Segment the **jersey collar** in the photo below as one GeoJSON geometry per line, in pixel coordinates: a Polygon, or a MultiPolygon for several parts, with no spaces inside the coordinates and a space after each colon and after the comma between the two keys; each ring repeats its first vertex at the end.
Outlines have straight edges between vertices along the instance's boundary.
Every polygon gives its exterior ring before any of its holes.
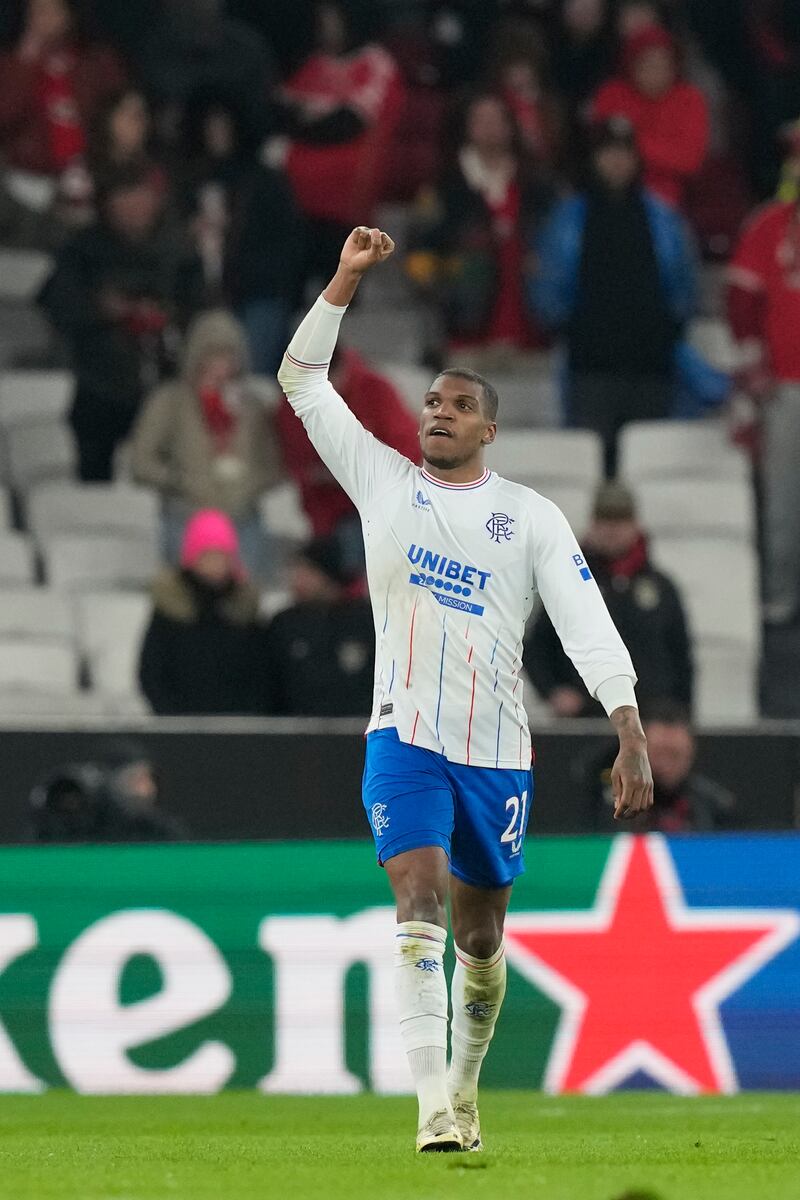
{"type": "Polygon", "coordinates": [[[450,490],[460,491],[473,490],[482,486],[490,479],[492,472],[487,468],[485,468],[483,475],[476,480],[466,483],[449,483],[436,478],[426,471],[423,466],[421,473],[426,482],[438,487],[450,490]]]}

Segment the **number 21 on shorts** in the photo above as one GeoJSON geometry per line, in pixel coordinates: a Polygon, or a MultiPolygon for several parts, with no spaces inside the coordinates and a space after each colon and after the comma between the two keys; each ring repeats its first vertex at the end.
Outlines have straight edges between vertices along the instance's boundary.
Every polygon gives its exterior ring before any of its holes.
{"type": "Polygon", "coordinates": [[[525,818],[528,793],[525,789],[520,797],[514,796],[507,799],[505,805],[507,813],[511,813],[509,822],[501,837],[501,843],[511,843],[511,857],[518,855],[521,850],[525,825],[525,818]]]}

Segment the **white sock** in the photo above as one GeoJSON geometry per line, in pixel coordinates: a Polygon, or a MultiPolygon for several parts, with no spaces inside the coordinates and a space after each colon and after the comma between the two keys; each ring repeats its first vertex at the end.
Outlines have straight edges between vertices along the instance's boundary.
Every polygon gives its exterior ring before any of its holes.
{"type": "Polygon", "coordinates": [[[489,959],[478,959],[466,954],[456,946],[456,965],[451,986],[452,1014],[451,1041],[451,1063],[448,1078],[448,1092],[453,1103],[463,1100],[474,1102],[477,1098],[478,1082],[481,1066],[494,1032],[496,1020],[506,991],[506,964],[503,943],[489,959]]]}
{"type": "Polygon", "coordinates": [[[447,932],[437,925],[425,922],[404,922],[397,925],[395,948],[395,966],[396,986],[402,1038],[418,1097],[420,1127],[434,1112],[451,1107],[447,1092],[447,1037],[448,999],[443,963],[447,932]]]}

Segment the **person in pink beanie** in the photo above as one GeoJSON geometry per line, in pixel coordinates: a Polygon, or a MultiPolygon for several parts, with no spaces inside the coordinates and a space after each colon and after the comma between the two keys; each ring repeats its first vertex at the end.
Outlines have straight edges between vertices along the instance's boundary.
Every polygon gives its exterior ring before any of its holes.
{"type": "Polygon", "coordinates": [[[264,649],[264,626],[259,617],[259,594],[249,581],[240,558],[238,537],[232,521],[223,511],[206,509],[195,514],[188,523],[182,543],[179,568],[167,567],[157,576],[153,589],[154,610],[142,646],[139,675],[141,687],[155,713],[175,715],[205,714],[252,715],[269,712],[269,692],[264,649]]]}

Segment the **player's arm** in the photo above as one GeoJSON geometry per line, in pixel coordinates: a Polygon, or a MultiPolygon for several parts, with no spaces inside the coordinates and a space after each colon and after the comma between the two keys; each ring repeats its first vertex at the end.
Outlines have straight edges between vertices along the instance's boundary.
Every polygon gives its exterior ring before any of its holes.
{"type": "Polygon", "coordinates": [[[365,271],[388,258],[395,245],[382,231],[359,228],[352,233],[345,244],[336,274],[300,325],[290,343],[278,373],[278,379],[292,408],[301,420],[312,443],[329,469],[358,507],[373,499],[377,490],[384,487],[410,466],[407,460],[375,439],[359,422],[329,382],[328,372],[342,319],[365,271]]]}
{"type": "Polygon", "coordinates": [[[653,800],[652,778],[634,690],[636,675],[628,652],[609,614],[601,594],[585,563],[578,544],[566,519],[557,507],[549,501],[539,500],[532,515],[534,526],[534,569],[540,597],[565,650],[580,674],[590,694],[603,705],[619,737],[620,748],[612,772],[616,819],[630,818],[651,807],[653,800]]]}

